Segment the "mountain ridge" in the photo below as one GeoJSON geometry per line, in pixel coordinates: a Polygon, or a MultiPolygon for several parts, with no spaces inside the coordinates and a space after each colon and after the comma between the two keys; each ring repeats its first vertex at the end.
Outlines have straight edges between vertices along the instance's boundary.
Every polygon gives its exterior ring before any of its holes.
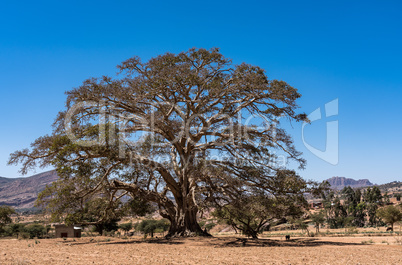
{"type": "Polygon", "coordinates": [[[49,185],[58,179],[56,171],[52,170],[46,172],[40,173],[29,177],[23,178],[10,178],[0,177],[0,205],[6,205],[11,206],[17,209],[28,208],[32,208],[39,193],[48,185],[49,185]]]}
{"type": "MultiPolygon", "coordinates": [[[[4,177],[0,177],[0,205],[8,205],[17,209],[32,208],[38,195],[46,186],[51,184],[58,179],[55,169],[28,177],[8,178],[4,177]]],[[[325,180],[328,181],[332,188],[340,190],[347,186],[351,186],[353,188],[359,188],[377,185],[371,182],[367,179],[361,179],[357,180],[350,178],[336,176],[325,180]]],[[[402,190],[402,182],[395,181],[388,184],[379,185],[385,189],[393,187],[400,187],[402,190]]]]}
{"type": "Polygon", "coordinates": [[[368,179],[361,179],[357,180],[350,178],[334,176],[335,177],[330,178],[326,180],[330,184],[332,188],[337,189],[341,189],[345,187],[349,186],[353,188],[359,188],[363,187],[374,186],[373,182],[372,184],[368,179]]]}

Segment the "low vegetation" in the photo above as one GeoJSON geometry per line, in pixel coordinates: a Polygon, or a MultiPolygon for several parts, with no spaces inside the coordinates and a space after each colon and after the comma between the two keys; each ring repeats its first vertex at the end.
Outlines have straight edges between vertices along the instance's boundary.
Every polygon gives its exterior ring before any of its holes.
{"type": "Polygon", "coordinates": [[[135,230],[144,233],[144,236],[150,235],[153,239],[155,233],[162,233],[169,230],[169,223],[170,222],[165,219],[158,220],[148,219],[149,220],[144,220],[138,223],[134,226],[135,230]]]}

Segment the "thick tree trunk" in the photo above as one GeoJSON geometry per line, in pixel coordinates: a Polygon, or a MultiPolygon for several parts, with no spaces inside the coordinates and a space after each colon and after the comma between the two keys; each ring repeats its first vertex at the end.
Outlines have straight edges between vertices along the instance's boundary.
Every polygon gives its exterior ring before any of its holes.
{"type": "Polygon", "coordinates": [[[256,231],[252,231],[248,233],[250,234],[250,236],[254,239],[258,239],[258,233],[256,231]]]}
{"type": "Polygon", "coordinates": [[[176,210],[176,215],[169,218],[171,223],[167,236],[167,238],[174,237],[200,236],[212,236],[207,232],[202,230],[197,221],[197,209],[188,210],[184,211],[181,207],[176,210]]]}

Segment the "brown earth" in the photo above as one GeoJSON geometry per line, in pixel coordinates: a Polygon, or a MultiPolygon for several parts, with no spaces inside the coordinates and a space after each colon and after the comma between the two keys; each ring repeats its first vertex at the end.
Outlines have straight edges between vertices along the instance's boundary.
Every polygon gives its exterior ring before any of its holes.
{"type": "Polygon", "coordinates": [[[330,237],[308,238],[292,238],[290,242],[279,238],[266,238],[255,241],[249,239],[243,247],[243,238],[230,237],[198,238],[177,239],[169,240],[161,239],[145,240],[138,238],[124,239],[100,237],[75,239],[50,239],[30,240],[4,239],[0,241],[0,264],[402,264],[402,247],[400,238],[390,236],[386,237],[330,237]]]}

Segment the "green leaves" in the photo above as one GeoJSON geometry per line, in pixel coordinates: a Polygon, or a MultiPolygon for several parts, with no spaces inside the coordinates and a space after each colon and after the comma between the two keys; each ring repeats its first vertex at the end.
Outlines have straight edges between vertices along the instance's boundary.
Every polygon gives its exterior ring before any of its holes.
{"type": "Polygon", "coordinates": [[[258,234],[262,232],[262,228],[266,225],[271,224],[271,222],[280,220],[287,217],[298,218],[304,213],[303,209],[305,209],[304,199],[302,195],[296,196],[283,196],[277,197],[266,195],[243,194],[224,205],[218,208],[211,214],[215,217],[236,229],[240,230],[245,234],[254,238],[257,238],[258,234]]]}
{"type": "MultiPolygon", "coordinates": [[[[161,215],[178,226],[177,231],[199,230],[196,220],[196,212],[210,201],[220,198],[228,200],[230,194],[238,194],[246,191],[257,196],[259,192],[276,196],[278,200],[299,198],[299,194],[309,190],[307,183],[293,172],[285,169],[288,160],[293,160],[303,168],[306,162],[295,148],[291,136],[280,126],[279,119],[286,117],[291,121],[301,121],[306,119],[306,114],[296,112],[298,108],[296,102],[302,95],[285,81],[269,80],[264,70],[259,67],[245,63],[234,65],[216,49],[193,49],[177,54],[167,53],[143,62],[137,57],[130,58],[117,67],[120,71],[117,77],[88,78],[78,87],[67,92],[66,109],[61,111],[55,121],[53,135],[38,138],[30,148],[11,154],[9,164],[22,164],[22,173],[38,166],[54,166],[61,180],[49,187],[39,196],[38,204],[45,205],[55,219],[66,216],[73,222],[89,220],[96,216],[92,222],[101,222],[119,217],[129,205],[127,196],[156,204],[161,215]],[[192,222],[180,222],[184,219],[192,222]]],[[[251,205],[258,212],[265,212],[255,203],[251,205]]],[[[275,210],[283,202],[275,202],[271,207],[275,210]]],[[[134,204],[141,212],[145,212],[141,204],[134,204]]]]}
{"type": "Polygon", "coordinates": [[[401,209],[391,205],[392,206],[387,206],[383,208],[378,209],[377,212],[377,216],[383,219],[385,223],[390,224],[393,231],[393,227],[394,223],[401,221],[402,221],[402,213],[401,209]]]}
{"type": "Polygon", "coordinates": [[[170,224],[169,223],[166,219],[155,220],[153,219],[146,219],[135,225],[135,229],[138,231],[142,232],[145,234],[151,234],[151,237],[153,237],[153,233],[158,232],[163,232],[168,230],[170,224]]]}
{"type": "Polygon", "coordinates": [[[0,205],[0,229],[2,229],[5,225],[10,223],[12,222],[11,215],[16,213],[14,209],[12,208],[13,207],[0,205]]]}

